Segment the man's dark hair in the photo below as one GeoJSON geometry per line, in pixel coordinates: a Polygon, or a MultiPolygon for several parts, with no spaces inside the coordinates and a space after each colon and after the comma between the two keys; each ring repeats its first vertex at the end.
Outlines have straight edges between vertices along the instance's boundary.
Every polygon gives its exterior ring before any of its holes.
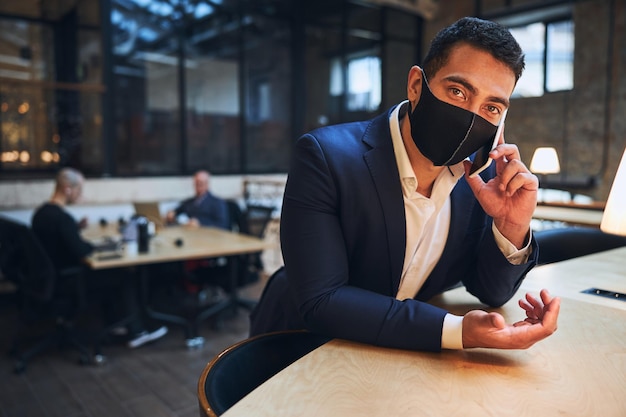
{"type": "Polygon", "coordinates": [[[521,76],[525,66],[523,51],[515,39],[507,28],[497,23],[473,17],[464,17],[438,32],[431,42],[430,48],[424,60],[423,65],[427,77],[433,77],[439,69],[446,65],[451,49],[457,45],[465,43],[485,51],[510,68],[518,81],[521,76]]]}

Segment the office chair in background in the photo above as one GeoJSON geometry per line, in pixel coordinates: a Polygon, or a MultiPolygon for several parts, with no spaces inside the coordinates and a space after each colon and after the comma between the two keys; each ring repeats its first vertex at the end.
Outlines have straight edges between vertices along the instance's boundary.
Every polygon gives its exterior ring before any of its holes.
{"type": "MultiPolygon", "coordinates": [[[[224,295],[232,296],[238,289],[258,282],[264,272],[261,251],[253,253],[207,260],[195,261],[192,269],[188,268],[184,271],[185,276],[184,281],[194,286],[198,296],[192,303],[186,303],[189,309],[203,308],[207,305],[217,304],[224,299],[224,295]],[[233,268],[236,268],[236,278],[233,283],[233,268]]],[[[262,239],[267,225],[274,209],[270,207],[260,206],[251,206],[242,211],[238,202],[234,200],[227,200],[231,231],[255,236],[262,239]]],[[[237,302],[232,309],[226,309],[215,317],[212,325],[214,329],[221,329],[224,323],[223,319],[235,315],[238,305],[252,311],[258,300],[250,300],[237,297],[237,302]]]]}
{"type": "MultiPolygon", "coordinates": [[[[245,212],[243,216],[247,229],[244,233],[249,234],[258,238],[263,239],[269,222],[271,221],[274,210],[274,207],[250,204],[247,204],[245,212]]],[[[257,252],[249,257],[248,268],[252,270],[252,273],[260,273],[264,271],[264,266],[262,261],[261,252],[257,252]]]]}
{"type": "Polygon", "coordinates": [[[73,323],[87,307],[82,267],[72,268],[56,271],[52,262],[34,234],[28,226],[0,217],[0,267],[5,275],[16,285],[18,297],[18,316],[10,353],[15,357],[14,373],[25,372],[28,362],[35,356],[51,348],[71,347],[79,352],[79,360],[80,364],[101,363],[105,360],[97,348],[94,356],[90,349],[83,341],[73,323]],[[23,350],[25,344],[30,345],[23,350]]]}
{"type": "MultiPolygon", "coordinates": [[[[191,272],[188,278],[193,284],[200,286],[218,286],[227,292],[233,290],[231,279],[231,262],[237,262],[237,272],[236,289],[257,282],[264,271],[263,263],[261,258],[262,252],[258,252],[225,258],[221,258],[209,263],[209,266],[197,268],[191,272]]],[[[234,232],[251,235],[262,239],[274,209],[270,207],[258,206],[247,207],[245,211],[240,208],[239,203],[233,200],[227,200],[230,222],[230,230],[234,232]]]]}

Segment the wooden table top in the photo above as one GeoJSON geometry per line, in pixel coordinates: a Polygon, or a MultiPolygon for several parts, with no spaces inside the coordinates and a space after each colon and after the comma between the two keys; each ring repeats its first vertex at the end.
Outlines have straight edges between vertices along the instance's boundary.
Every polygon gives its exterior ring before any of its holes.
{"type": "MultiPolygon", "coordinates": [[[[559,328],[555,334],[526,350],[473,349],[432,353],[387,349],[336,339],[306,355],[259,387],[226,412],[223,417],[252,416],[382,416],[417,415],[440,416],[582,416],[623,417],[626,413],[626,302],[579,293],[580,289],[596,286],[623,292],[626,284],[626,247],[565,262],[538,267],[531,272],[517,295],[499,311],[510,321],[520,320],[525,316],[516,303],[528,289],[532,292],[544,287],[562,298],[559,328]]],[[[457,288],[435,298],[432,303],[441,305],[456,313],[484,307],[463,288],[457,288]]]]}
{"type": "Polygon", "coordinates": [[[581,301],[619,309],[626,310],[626,301],[611,299],[580,292],[590,288],[597,288],[626,294],[626,247],[618,248],[534,268],[528,275],[522,287],[528,290],[537,292],[542,288],[547,288],[554,294],[568,299],[581,301]]]}
{"type": "MultiPolygon", "coordinates": [[[[193,259],[198,259],[258,252],[268,248],[269,244],[263,240],[252,236],[232,232],[220,229],[208,227],[191,228],[183,226],[168,226],[158,231],[155,237],[151,239],[149,253],[128,253],[122,250],[119,258],[100,260],[98,254],[94,254],[87,259],[88,265],[94,269],[114,268],[193,259]],[[183,243],[179,246],[175,243],[179,240],[183,243]]],[[[113,225],[104,228],[94,226],[82,232],[85,239],[96,239],[105,236],[119,236],[113,225]]]]}

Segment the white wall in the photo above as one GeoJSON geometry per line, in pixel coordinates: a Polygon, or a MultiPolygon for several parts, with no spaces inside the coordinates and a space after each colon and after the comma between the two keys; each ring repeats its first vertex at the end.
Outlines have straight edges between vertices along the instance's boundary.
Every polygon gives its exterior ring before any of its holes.
{"type": "MultiPolygon", "coordinates": [[[[102,219],[109,221],[117,221],[120,217],[129,218],[134,212],[132,201],[159,201],[162,214],[173,207],[181,200],[194,195],[192,176],[179,177],[115,178],[86,179],[81,201],[67,209],[78,219],[86,216],[90,223],[96,223],[102,219]]],[[[40,180],[0,182],[0,214],[28,224],[35,208],[50,198],[54,187],[54,180],[40,180]]],[[[211,191],[216,195],[225,199],[243,199],[243,180],[272,180],[285,181],[286,175],[281,174],[273,175],[237,176],[211,176],[211,191]]]]}

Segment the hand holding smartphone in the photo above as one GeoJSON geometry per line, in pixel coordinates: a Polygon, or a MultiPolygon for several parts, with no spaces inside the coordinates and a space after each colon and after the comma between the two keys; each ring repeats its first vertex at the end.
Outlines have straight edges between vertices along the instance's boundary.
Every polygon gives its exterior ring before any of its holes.
{"type": "Polygon", "coordinates": [[[504,111],[494,137],[493,142],[490,147],[486,145],[482,147],[476,152],[475,157],[470,170],[469,178],[474,178],[487,168],[488,168],[492,161],[488,154],[498,145],[499,138],[502,133],[506,116],[508,112],[508,108],[504,110],[504,111]]]}

